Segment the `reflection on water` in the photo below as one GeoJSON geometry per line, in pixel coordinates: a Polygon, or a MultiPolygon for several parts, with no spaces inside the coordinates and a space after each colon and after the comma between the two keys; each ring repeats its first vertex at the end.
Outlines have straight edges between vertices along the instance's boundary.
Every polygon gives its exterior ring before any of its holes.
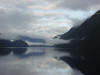
{"type": "Polygon", "coordinates": [[[28,46],[26,53],[19,55],[21,54],[17,55],[17,57],[22,58],[26,58],[34,56],[44,56],[46,52],[44,47],[43,49],[42,47],[39,48],[35,47],[37,48],[29,47],[28,46]]]}
{"type": "MultiPolygon", "coordinates": [[[[0,75],[83,75],[78,71],[73,70],[70,66],[61,60],[58,60],[61,56],[69,56],[69,53],[61,52],[57,51],[52,47],[29,47],[28,46],[27,51],[24,47],[25,51],[23,54],[18,54],[16,55],[13,50],[13,47],[12,50],[9,54],[10,55],[2,56],[0,58],[0,75]],[[58,59],[56,59],[57,57],[58,59]]],[[[21,50],[24,48],[18,48],[15,50],[21,50]]]]}
{"type": "Polygon", "coordinates": [[[0,56],[6,55],[10,54],[11,50],[10,48],[0,48],[0,56]]]}
{"type": "Polygon", "coordinates": [[[12,52],[17,55],[22,54],[23,54],[27,51],[27,47],[0,47],[0,56],[8,55],[9,54],[12,52]]]}
{"type": "Polygon", "coordinates": [[[21,48],[12,48],[13,53],[17,55],[20,54],[24,54],[27,50],[27,48],[23,48],[19,47],[21,48]]]}

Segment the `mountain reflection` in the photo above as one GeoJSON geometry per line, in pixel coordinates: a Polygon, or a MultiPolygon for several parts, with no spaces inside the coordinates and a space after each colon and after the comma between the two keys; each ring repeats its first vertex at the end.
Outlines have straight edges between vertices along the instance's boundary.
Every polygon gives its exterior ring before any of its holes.
{"type": "Polygon", "coordinates": [[[0,55],[7,55],[11,53],[12,52],[17,55],[22,54],[24,54],[27,50],[28,45],[25,41],[21,40],[15,40],[11,41],[13,40],[0,39],[0,55]]]}
{"type": "Polygon", "coordinates": [[[22,54],[14,54],[13,49],[15,48],[9,48],[13,50],[11,50],[11,54],[10,52],[7,56],[1,56],[0,59],[0,75],[51,75],[52,72],[52,75],[67,75],[65,74],[70,75],[81,75],[83,74],[78,71],[72,69],[68,64],[61,60],[56,59],[59,58],[63,56],[69,56],[69,53],[63,52],[61,52],[54,49],[56,48],[50,47],[29,47],[21,48],[23,47],[19,48],[21,47],[18,48],[18,47],[14,49],[21,50],[26,48],[28,50],[24,50],[26,51],[22,54]],[[55,58],[56,57],[58,58],[55,58]]]}
{"type": "Polygon", "coordinates": [[[0,48],[0,56],[7,55],[11,53],[11,48],[0,48]]]}
{"type": "Polygon", "coordinates": [[[0,49],[0,56],[3,56],[8,55],[12,52],[14,53],[12,54],[19,55],[23,54],[27,51],[27,47],[22,48],[24,47],[20,48],[22,47],[14,47],[16,48],[12,47],[3,47],[1,48],[0,49]]]}
{"type": "Polygon", "coordinates": [[[41,56],[45,55],[46,51],[44,50],[39,51],[39,50],[38,48],[35,52],[34,50],[30,51],[31,48],[28,48],[26,53],[16,55],[18,56],[16,57],[22,58],[26,58],[34,56],[41,56]]]}

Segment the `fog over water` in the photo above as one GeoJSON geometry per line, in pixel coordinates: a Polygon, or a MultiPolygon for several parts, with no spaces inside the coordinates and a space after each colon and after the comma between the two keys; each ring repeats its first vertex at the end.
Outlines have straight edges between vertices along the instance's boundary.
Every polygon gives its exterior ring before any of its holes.
{"type": "Polygon", "coordinates": [[[50,47],[31,47],[30,49],[29,47],[25,54],[21,55],[15,55],[12,53],[7,56],[0,56],[0,75],[82,75],[82,73],[80,71],[72,69],[70,66],[61,60],[59,60],[59,57],[67,55],[65,56],[69,56],[70,55],[69,53],[65,53],[54,50],[54,48],[50,47]]]}

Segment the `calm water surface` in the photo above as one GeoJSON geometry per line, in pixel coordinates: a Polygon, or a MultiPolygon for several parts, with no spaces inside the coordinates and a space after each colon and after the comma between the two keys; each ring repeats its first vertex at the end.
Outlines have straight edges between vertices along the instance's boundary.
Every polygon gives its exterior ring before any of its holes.
{"type": "Polygon", "coordinates": [[[72,69],[70,66],[63,61],[58,59],[60,58],[58,57],[65,56],[69,56],[70,54],[68,53],[60,52],[56,50],[52,47],[31,47],[29,48],[28,48],[25,54],[21,55],[15,55],[12,53],[6,56],[0,56],[0,75],[83,75],[82,73],[77,70],[72,69]]]}

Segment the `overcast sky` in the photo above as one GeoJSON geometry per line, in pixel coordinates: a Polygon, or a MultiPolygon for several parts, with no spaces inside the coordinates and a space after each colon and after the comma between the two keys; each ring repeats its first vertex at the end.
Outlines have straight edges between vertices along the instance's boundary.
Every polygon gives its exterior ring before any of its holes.
{"type": "Polygon", "coordinates": [[[86,18],[90,16],[95,12],[100,9],[100,0],[0,0],[0,33],[6,34],[10,34],[7,36],[12,37],[14,37],[18,35],[24,35],[32,37],[51,38],[59,34],[61,34],[68,31],[72,26],[76,26],[83,22],[86,18]]]}

